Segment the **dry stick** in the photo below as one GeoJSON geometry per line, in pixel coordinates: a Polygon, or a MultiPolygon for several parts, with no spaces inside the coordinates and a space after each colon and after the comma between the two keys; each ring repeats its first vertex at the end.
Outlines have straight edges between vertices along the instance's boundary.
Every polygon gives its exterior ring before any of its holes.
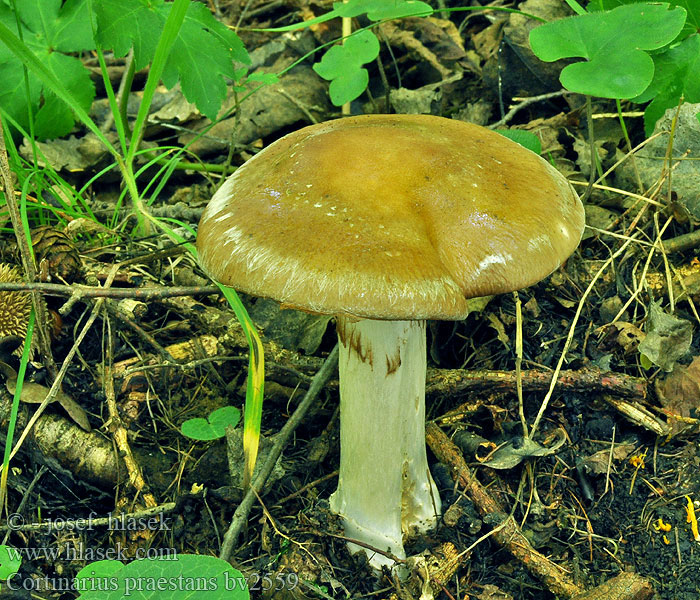
{"type": "Polygon", "coordinates": [[[79,285],[67,285],[44,283],[18,283],[0,283],[0,291],[33,291],[53,296],[70,296],[75,297],[79,300],[83,298],[135,298],[143,300],[148,299],[157,299],[181,296],[221,294],[220,289],[216,286],[175,286],[171,287],[157,286],[151,286],[139,288],[120,288],[98,287],[79,285]]]}
{"type": "MultiPolygon", "coordinates": [[[[447,395],[471,393],[482,391],[509,393],[517,390],[517,377],[512,371],[467,371],[459,369],[429,369],[426,390],[427,395],[447,395]]],[[[558,372],[556,384],[559,388],[571,391],[581,391],[605,393],[640,399],[647,398],[647,383],[645,379],[621,373],[604,371],[594,367],[575,370],[562,370],[558,372]]],[[[545,390],[551,385],[552,370],[522,370],[521,379],[523,389],[529,392],[545,390]]]]}
{"type": "MultiPolygon", "coordinates": [[[[4,135],[4,125],[0,120],[0,168],[7,207],[16,237],[26,280],[30,283],[36,281],[37,275],[32,251],[30,245],[30,241],[27,239],[16,199],[12,174],[10,169],[4,135]]],[[[50,341],[48,336],[49,328],[47,321],[47,313],[43,310],[38,294],[34,293],[31,296],[36,322],[35,332],[37,336],[39,350],[50,377],[55,379],[57,370],[51,351],[50,341]]]]}
{"type": "Polygon", "coordinates": [[[116,401],[116,396],[114,388],[113,357],[113,342],[111,328],[111,320],[106,310],[103,316],[107,325],[107,337],[106,354],[104,362],[104,391],[109,414],[108,425],[116,444],[119,453],[124,461],[128,474],[130,484],[137,492],[142,494],[147,508],[155,508],[158,504],[154,496],[149,492],[140,467],[133,455],[127,436],[127,431],[120,416],[116,401]]]}
{"type": "Polygon", "coordinates": [[[572,94],[567,90],[561,90],[559,91],[526,98],[514,106],[498,121],[488,126],[491,129],[505,125],[509,121],[522,109],[532,104],[542,101],[562,96],[566,94],[572,94]]]}
{"type": "Polygon", "coordinates": [[[494,530],[492,537],[525,565],[531,573],[544,582],[553,594],[568,598],[572,598],[584,591],[582,587],[573,582],[565,571],[533,548],[513,519],[505,513],[499,502],[481,485],[467,465],[459,450],[448,438],[437,425],[431,423],[426,426],[426,439],[429,446],[439,461],[448,466],[454,479],[464,488],[481,514],[502,517],[501,527],[498,531],[494,530]]]}
{"type": "Polygon", "coordinates": [[[223,560],[228,560],[238,540],[239,535],[255,500],[256,493],[260,493],[265,482],[271,473],[287,442],[295,430],[301,423],[306,413],[315,400],[317,396],[336,371],[338,360],[338,347],[337,344],[314,377],[310,386],[303,399],[295,411],[282,428],[276,438],[275,444],[258,474],[255,478],[242,501],[235,511],[230,525],[224,537],[219,556],[223,560]]]}

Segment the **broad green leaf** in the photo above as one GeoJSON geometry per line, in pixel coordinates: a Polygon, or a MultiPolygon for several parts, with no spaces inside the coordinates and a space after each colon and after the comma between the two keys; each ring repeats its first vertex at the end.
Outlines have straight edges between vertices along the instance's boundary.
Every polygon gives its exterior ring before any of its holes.
{"type": "Polygon", "coordinates": [[[215,120],[227,92],[224,76],[232,80],[234,73],[230,47],[223,36],[210,34],[208,29],[203,28],[203,22],[216,23],[205,4],[192,3],[188,8],[185,18],[162,74],[162,81],[170,89],[180,80],[182,91],[187,100],[195,104],[199,110],[211,120],[215,120]],[[207,13],[208,21],[202,13],[207,13]]]}
{"type": "Polygon", "coordinates": [[[62,52],[75,52],[94,49],[93,33],[90,15],[86,0],[69,0],[61,7],[61,0],[23,0],[16,3],[17,9],[20,19],[26,27],[36,35],[45,41],[45,45],[62,52]]]}
{"type": "Polygon", "coordinates": [[[416,0],[349,0],[347,3],[339,2],[334,3],[333,9],[340,17],[356,17],[366,13],[368,18],[373,21],[402,18],[408,16],[423,16],[432,14],[434,12],[432,7],[428,4],[424,2],[416,0]]]}
{"type": "Polygon", "coordinates": [[[88,111],[96,92],[88,73],[77,58],[65,54],[94,48],[91,19],[86,0],[69,0],[63,4],[58,0],[25,0],[17,3],[20,28],[18,32],[16,15],[6,4],[0,4],[0,22],[15,36],[21,36],[22,40],[13,42],[10,48],[0,41],[0,70],[3,84],[0,88],[0,106],[24,129],[29,130],[29,107],[35,116],[35,133],[38,138],[53,138],[63,136],[71,130],[75,122],[73,110],[42,84],[33,71],[29,70],[29,98],[25,87],[23,65],[16,52],[19,44],[39,59],[65,87],[77,103],[77,108],[88,111]]]}
{"type": "Polygon", "coordinates": [[[356,98],[364,91],[369,80],[369,73],[361,66],[375,59],[379,53],[379,44],[375,35],[370,30],[362,30],[346,39],[345,44],[331,47],[324,55],[319,63],[314,64],[313,69],[323,78],[331,81],[329,88],[330,97],[334,105],[339,106],[356,98]]]}
{"type": "MultiPolygon", "coordinates": [[[[95,92],[89,73],[77,58],[55,52],[43,57],[45,63],[73,94],[74,98],[84,107],[89,109],[95,92]]],[[[71,108],[56,96],[52,91],[44,90],[44,103],[36,112],[35,117],[36,130],[47,133],[47,137],[58,137],[71,130],[74,123],[74,116],[71,108]],[[51,131],[55,135],[50,135],[51,131]]]]}
{"type": "MultiPolygon", "coordinates": [[[[126,597],[141,600],[249,600],[250,596],[244,576],[225,561],[212,556],[184,554],[170,555],[166,553],[163,558],[136,560],[127,564],[123,564],[117,561],[101,561],[87,565],[78,572],[75,581],[76,588],[80,593],[79,600],[121,600],[126,597]]],[[[158,548],[150,548],[155,553],[158,548]]]]}
{"type": "Polygon", "coordinates": [[[152,0],[148,2],[144,0],[101,0],[93,5],[96,13],[98,37],[102,47],[111,48],[118,57],[125,56],[133,46],[134,52],[134,65],[137,70],[144,68],[153,58],[156,46],[165,22],[165,17],[163,13],[164,0],[152,0]]]}
{"type": "Polygon", "coordinates": [[[682,7],[669,8],[669,4],[634,4],[621,6],[613,10],[571,17],[545,24],[532,30],[530,34],[530,42],[533,52],[542,60],[550,62],[564,58],[580,57],[588,60],[565,66],[561,73],[560,80],[564,87],[574,92],[608,98],[630,98],[641,94],[651,82],[654,74],[654,63],[646,51],[658,49],[672,41],[680,32],[685,22],[686,12],[682,7]]]}
{"type": "Polygon", "coordinates": [[[347,102],[349,102],[360,96],[366,88],[369,82],[369,75],[367,70],[363,68],[357,69],[350,69],[333,79],[329,86],[329,96],[332,103],[336,106],[341,106],[347,102]]]}
{"type": "MultiPolygon", "coordinates": [[[[234,79],[233,61],[249,64],[250,59],[242,43],[236,34],[214,18],[205,4],[193,2],[188,6],[186,15],[164,68],[162,78],[165,85],[170,88],[180,81],[184,96],[211,120],[215,119],[227,92],[225,78],[234,79]]],[[[140,69],[153,59],[157,41],[164,27],[171,5],[161,0],[103,0],[95,5],[100,42],[106,47],[112,47],[118,56],[125,55],[133,45],[135,66],[140,69]]]]}
{"type": "Polygon", "coordinates": [[[655,68],[654,77],[648,88],[639,96],[631,100],[641,103],[652,100],[645,110],[644,118],[646,135],[651,135],[657,122],[668,108],[677,106],[682,96],[686,102],[696,103],[700,102],[700,34],[695,34],[685,39],[681,43],[653,56],[655,68]]]}
{"type": "Polygon", "coordinates": [[[4,545],[0,545],[0,580],[5,581],[17,572],[22,563],[21,552],[17,549],[4,545]]]}
{"type": "Polygon", "coordinates": [[[208,419],[198,418],[190,419],[182,423],[181,430],[184,435],[193,439],[204,441],[214,440],[224,436],[227,427],[235,427],[240,419],[240,411],[236,408],[232,406],[225,406],[214,411],[209,415],[208,419]]]}
{"type": "Polygon", "coordinates": [[[541,141],[536,135],[528,131],[513,129],[495,129],[496,132],[508,138],[531,151],[539,155],[541,152],[541,141]]]}
{"type": "MultiPolygon", "coordinates": [[[[669,5],[673,7],[679,6],[685,9],[687,13],[686,22],[677,39],[683,39],[694,33],[700,32],[700,0],[669,0],[669,5]]],[[[622,5],[638,3],[640,0],[592,0],[587,7],[589,12],[598,11],[611,10],[622,5]]]]}

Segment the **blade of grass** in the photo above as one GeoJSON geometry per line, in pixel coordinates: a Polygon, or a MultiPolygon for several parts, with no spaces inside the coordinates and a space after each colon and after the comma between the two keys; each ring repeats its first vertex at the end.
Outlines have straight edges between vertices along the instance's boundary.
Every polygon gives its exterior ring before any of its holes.
{"type": "MultiPolygon", "coordinates": [[[[256,328],[235,290],[215,282],[231,307],[242,328],[249,346],[249,365],[244,413],[244,428],[243,435],[244,457],[244,489],[247,489],[251,481],[258,454],[264,389],[264,349],[256,328]]],[[[177,243],[182,245],[197,259],[198,254],[195,246],[188,242],[167,225],[164,221],[170,221],[188,230],[194,235],[194,232],[190,226],[175,219],[158,219],[149,215],[149,219],[177,243]]]]}
{"type": "Polygon", "coordinates": [[[142,136],[144,132],[146,121],[150,107],[152,101],[170,52],[182,25],[189,5],[189,0],[175,0],[172,5],[162,33],[158,42],[145,85],[138,113],[134,123],[130,146],[126,158],[127,165],[132,164],[142,136]]]}
{"type": "Polygon", "coordinates": [[[17,419],[20,400],[27,365],[28,365],[35,320],[35,314],[32,308],[30,314],[24,347],[17,376],[16,386],[7,430],[3,461],[2,473],[0,475],[0,510],[5,514],[5,504],[7,489],[7,482],[10,458],[17,419]]]}

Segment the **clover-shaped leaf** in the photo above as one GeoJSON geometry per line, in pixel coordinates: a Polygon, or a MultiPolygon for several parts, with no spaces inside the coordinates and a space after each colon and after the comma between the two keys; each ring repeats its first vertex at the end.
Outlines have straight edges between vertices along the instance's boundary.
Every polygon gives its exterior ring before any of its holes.
{"type": "Polygon", "coordinates": [[[22,561],[20,551],[14,548],[4,545],[0,545],[0,580],[4,581],[8,579],[18,571],[22,561]]]}
{"type": "Polygon", "coordinates": [[[320,62],[314,64],[313,69],[323,78],[330,81],[329,92],[331,100],[334,105],[339,106],[356,98],[364,91],[369,80],[369,75],[367,71],[362,65],[375,59],[379,53],[379,43],[375,35],[367,30],[361,30],[346,39],[345,44],[341,46],[333,46],[325,53],[320,62]]]}
{"type": "Polygon", "coordinates": [[[334,3],[333,9],[340,17],[355,17],[366,13],[368,18],[373,21],[402,18],[408,16],[426,16],[434,12],[431,6],[424,2],[416,0],[349,0],[347,3],[339,2],[334,3]]]}
{"type": "MultiPolygon", "coordinates": [[[[677,39],[683,39],[700,30],[700,2],[697,0],[670,0],[668,3],[671,7],[680,6],[686,10],[687,16],[685,24],[677,39]]],[[[588,12],[611,10],[621,5],[638,3],[640,0],[591,0],[586,8],[588,12]]]]}
{"type": "Polygon", "coordinates": [[[181,424],[181,431],[185,436],[202,441],[208,441],[220,438],[224,436],[227,427],[235,427],[240,418],[240,411],[236,408],[232,406],[225,406],[214,411],[209,415],[208,419],[200,418],[189,419],[181,424]]]}
{"type": "Polygon", "coordinates": [[[679,44],[653,56],[655,68],[653,80],[647,89],[639,96],[631,100],[641,103],[652,100],[644,112],[645,131],[648,136],[652,134],[656,123],[668,108],[677,106],[682,96],[686,102],[695,103],[700,102],[700,40],[700,34],[696,33],[685,39],[679,44]]]}
{"type": "Polygon", "coordinates": [[[669,8],[669,4],[631,4],[621,6],[610,11],[593,13],[566,18],[543,25],[532,30],[530,34],[530,43],[533,51],[542,61],[551,62],[562,58],[581,57],[588,60],[566,66],[561,72],[560,80],[564,87],[574,92],[608,98],[630,98],[641,94],[651,82],[654,74],[654,63],[646,51],[658,49],[669,43],[679,34],[685,23],[686,11],[680,7],[669,8]]]}

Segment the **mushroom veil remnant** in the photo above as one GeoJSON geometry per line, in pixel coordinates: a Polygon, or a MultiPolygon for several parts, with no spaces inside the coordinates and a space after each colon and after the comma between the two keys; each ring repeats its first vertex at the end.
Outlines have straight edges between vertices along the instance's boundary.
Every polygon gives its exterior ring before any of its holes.
{"type": "Polygon", "coordinates": [[[276,141],[239,168],[219,189],[202,215],[196,242],[202,267],[215,280],[249,294],[276,299],[286,307],[336,316],[340,348],[341,452],[338,488],[331,498],[331,508],[341,516],[347,536],[385,553],[350,544],[351,551],[365,550],[374,568],[394,564],[390,556],[405,558],[404,538],[433,529],[440,513],[440,497],[428,469],[424,437],[426,352],[425,319],[460,320],[468,314],[466,298],[502,293],[530,286],[555,270],[577,247],[584,227],[582,203],[564,177],[540,157],[495,132],[467,123],[428,115],[369,115],[339,119],[303,128],[276,141]]]}

